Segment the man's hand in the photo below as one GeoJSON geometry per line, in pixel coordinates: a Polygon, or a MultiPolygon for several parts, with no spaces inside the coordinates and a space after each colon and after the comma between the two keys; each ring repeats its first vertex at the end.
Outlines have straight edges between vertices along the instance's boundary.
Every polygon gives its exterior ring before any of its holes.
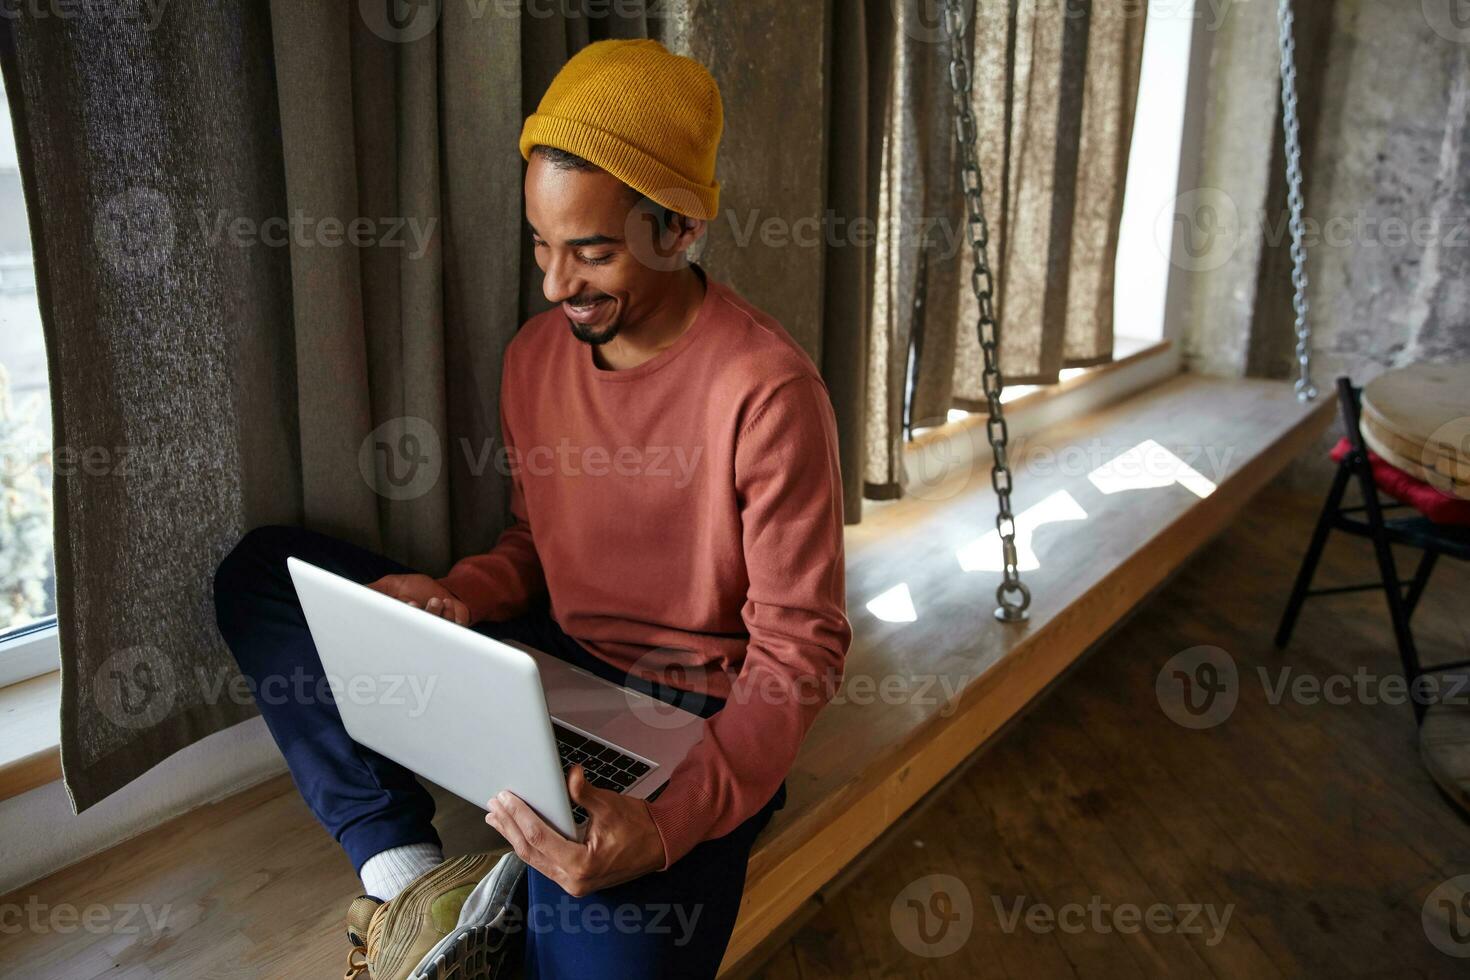
{"type": "Polygon", "coordinates": [[[567,839],[523,801],[506,791],[489,802],[486,822],[500,832],[521,859],[551,879],[572,897],[579,898],[662,868],[665,856],[661,839],[645,801],[631,798],[587,784],[581,765],[573,765],[567,784],[573,803],[581,805],[588,813],[583,844],[567,839]]]}
{"type": "Polygon", "coordinates": [[[392,574],[367,585],[372,589],[388,596],[405,602],[463,626],[471,624],[468,607],[435,579],[423,574],[392,574]]]}

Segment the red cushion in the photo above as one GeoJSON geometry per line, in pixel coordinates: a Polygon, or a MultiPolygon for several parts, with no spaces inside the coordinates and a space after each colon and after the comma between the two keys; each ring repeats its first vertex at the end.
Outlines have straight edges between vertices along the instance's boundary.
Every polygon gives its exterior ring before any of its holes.
{"type": "MultiPolygon", "coordinates": [[[[1369,449],[1368,455],[1375,483],[1379,489],[1400,502],[1412,507],[1434,523],[1446,525],[1470,525],[1470,501],[1446,494],[1389,463],[1369,449]]],[[[1349,439],[1343,436],[1331,451],[1332,460],[1339,463],[1353,450],[1349,439]]]]}

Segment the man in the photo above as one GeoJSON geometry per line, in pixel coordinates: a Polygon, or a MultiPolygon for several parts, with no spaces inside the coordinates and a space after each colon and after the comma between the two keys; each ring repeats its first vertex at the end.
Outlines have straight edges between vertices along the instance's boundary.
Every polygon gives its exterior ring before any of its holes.
{"type": "MultiPolygon", "coordinates": [[[[526,973],[535,977],[713,977],[734,926],[751,842],[785,800],[784,778],[811,723],[835,690],[852,634],[845,613],[841,491],[832,407],[814,365],[777,323],[684,258],[718,210],[715,160],[723,121],[718,89],[705,68],[648,40],[592,43],[566,64],[523,129],[526,217],[550,310],[526,322],[505,352],[500,419],[512,475],[511,524],[488,553],[465,558],[437,580],[325,535],[280,527],[253,530],[221,565],[215,584],[220,627],[247,676],[322,671],[283,562],[293,554],[490,636],[516,639],[707,717],[707,732],[652,802],[589,786],[579,766],[569,774],[570,797],[590,814],[584,843],[569,842],[514,796],[487,801],[487,819],[527,865],[526,973]]],[[[260,705],[307,802],[352,858],[367,892],[348,915],[357,968],[401,978],[453,923],[466,896],[495,864],[495,853],[443,861],[429,794],[404,769],[350,740],[333,704],[260,705]]]]}

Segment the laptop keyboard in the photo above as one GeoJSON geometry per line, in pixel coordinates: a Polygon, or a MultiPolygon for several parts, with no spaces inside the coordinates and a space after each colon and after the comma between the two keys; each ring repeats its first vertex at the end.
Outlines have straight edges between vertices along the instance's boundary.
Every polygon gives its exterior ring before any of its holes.
{"type": "MultiPolygon", "coordinates": [[[[569,772],[573,765],[583,766],[588,783],[593,786],[621,793],[651,769],[649,764],[625,754],[605,743],[566,728],[553,721],[552,725],[564,774],[569,772]]],[[[573,804],[572,811],[576,823],[582,823],[587,817],[586,811],[579,805],[573,804]]]]}

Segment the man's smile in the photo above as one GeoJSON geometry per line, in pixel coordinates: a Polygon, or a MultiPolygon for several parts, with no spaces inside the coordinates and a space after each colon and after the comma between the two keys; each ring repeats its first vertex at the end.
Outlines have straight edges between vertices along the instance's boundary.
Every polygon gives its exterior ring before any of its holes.
{"type": "Polygon", "coordinates": [[[607,315],[612,301],[610,297],[604,297],[585,304],[578,304],[571,301],[566,301],[562,303],[563,310],[568,318],[575,323],[586,325],[597,323],[607,315]]]}

